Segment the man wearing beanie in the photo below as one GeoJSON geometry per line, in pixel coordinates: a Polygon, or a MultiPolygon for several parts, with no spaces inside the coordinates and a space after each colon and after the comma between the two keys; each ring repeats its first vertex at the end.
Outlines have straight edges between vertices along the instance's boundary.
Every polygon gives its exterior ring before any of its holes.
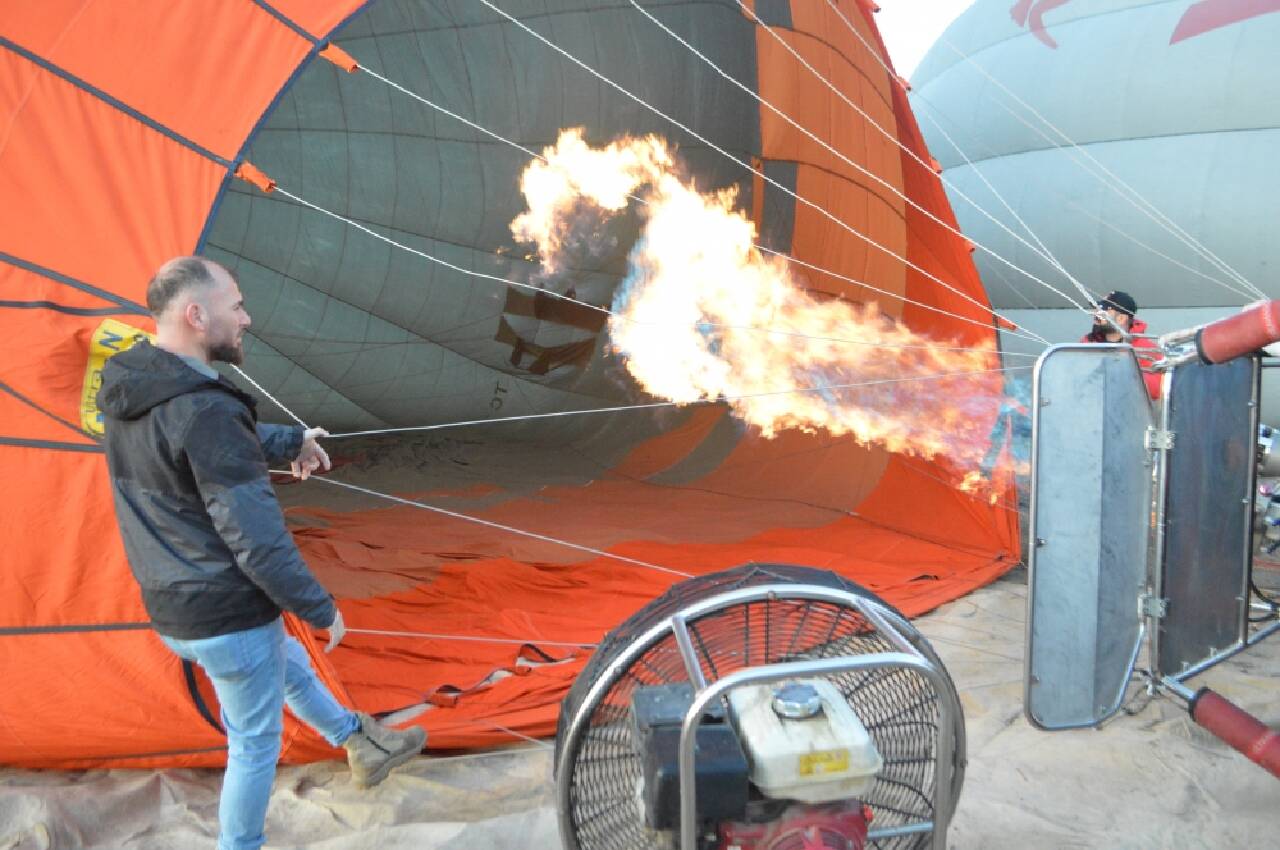
{"type": "MultiPolygon", "coordinates": [[[[1094,323],[1089,333],[1082,337],[1081,342],[1092,343],[1129,343],[1134,347],[1140,362],[1146,367],[1157,357],[1157,347],[1154,341],[1141,335],[1147,331],[1147,324],[1142,320],[1136,318],[1137,304],[1131,295],[1122,291],[1113,291],[1097,302],[1094,323]],[[1126,334],[1139,335],[1126,338],[1126,334]]],[[[1150,398],[1156,399],[1160,398],[1162,378],[1161,374],[1144,371],[1143,376],[1150,398]]]]}

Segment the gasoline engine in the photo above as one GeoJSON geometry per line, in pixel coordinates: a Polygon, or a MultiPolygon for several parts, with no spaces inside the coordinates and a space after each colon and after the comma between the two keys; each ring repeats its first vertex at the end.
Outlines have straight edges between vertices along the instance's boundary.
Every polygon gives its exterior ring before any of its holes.
{"type": "Polygon", "coordinates": [[[555,761],[562,837],[570,850],[857,850],[868,847],[940,847],[963,779],[964,730],[955,689],[930,645],[899,613],[867,591],[829,572],[790,566],[750,565],[680,583],[608,635],[563,702],[555,761]],[[691,801],[681,781],[682,730],[688,728],[690,751],[691,801]]]}

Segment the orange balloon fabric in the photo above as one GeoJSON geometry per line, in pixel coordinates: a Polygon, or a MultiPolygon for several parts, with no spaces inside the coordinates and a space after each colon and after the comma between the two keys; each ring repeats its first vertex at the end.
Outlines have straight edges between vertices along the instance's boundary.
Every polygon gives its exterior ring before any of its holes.
{"type": "MultiPolygon", "coordinates": [[[[172,656],[150,630],[118,536],[92,402],[94,361],[155,326],[141,304],[149,274],[168,257],[204,250],[209,227],[256,130],[300,77],[332,38],[361,63],[359,44],[344,45],[343,30],[367,12],[365,2],[237,1],[190,4],[151,0],[126,4],[60,1],[8,5],[0,19],[0,423],[0,764],[68,768],[218,765],[226,759],[215,699],[201,675],[172,656]]],[[[512,452],[516,465],[463,491],[399,487],[405,499],[444,504],[491,524],[479,525],[406,505],[343,507],[323,481],[281,487],[302,555],[338,599],[352,633],[333,655],[324,655],[306,628],[290,621],[326,682],[351,706],[376,713],[430,704],[414,721],[428,728],[432,748],[481,747],[554,732],[559,701],[601,636],[680,578],[756,561],[800,564],[839,571],[914,616],[991,581],[1018,562],[1013,482],[999,480],[994,502],[956,490],[956,469],[859,445],[852,438],[788,432],[770,440],[744,430],[722,406],[701,406],[633,426],[601,422],[599,439],[616,448],[580,483],[539,486],[535,453],[512,452]]],[[[962,346],[993,341],[987,299],[962,239],[843,161],[858,162],[952,227],[956,224],[925,147],[863,0],[791,4],[788,19],[758,22],[733,7],[754,44],[758,94],[840,152],[838,157],[761,106],[742,136],[758,140],[752,160],[764,173],[793,175],[796,194],[839,219],[771,192],[760,177],[744,177],[756,223],[788,221],[790,254],[818,269],[805,280],[810,289],[850,301],[871,301],[917,330],[962,346]],[[844,98],[814,80],[805,62],[836,84],[844,98]],[[885,139],[850,102],[893,136],[885,139]]],[[[336,756],[323,740],[289,717],[283,759],[296,762],[336,756]]],[[[359,464],[350,458],[331,473],[335,481],[359,464]]],[[[603,11],[596,26],[617,27],[603,11]]]]}

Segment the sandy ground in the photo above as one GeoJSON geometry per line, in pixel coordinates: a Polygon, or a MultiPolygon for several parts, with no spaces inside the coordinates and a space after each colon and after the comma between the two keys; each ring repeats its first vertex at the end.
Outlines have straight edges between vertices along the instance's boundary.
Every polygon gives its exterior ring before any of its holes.
{"type": "MultiPolygon", "coordinates": [[[[1161,697],[1149,703],[1138,688],[1127,710],[1100,730],[1042,733],[1028,726],[1021,709],[1025,572],[1021,570],[916,622],[939,652],[961,691],[967,720],[969,771],[950,834],[950,846],[962,850],[1017,848],[1267,848],[1280,847],[1280,783],[1190,722],[1181,706],[1161,697]]],[[[328,850],[465,848],[469,850],[540,850],[560,847],[551,782],[549,745],[529,745],[513,750],[443,758],[422,757],[408,764],[376,790],[362,793],[348,785],[345,765],[329,763],[280,770],[269,812],[268,847],[328,850]]],[[[0,769],[0,850],[51,848],[204,848],[214,846],[219,770],[47,772],[0,769]]],[[[1279,635],[1201,676],[1193,684],[1209,684],[1274,727],[1280,725],[1280,639],[1279,635]]]]}

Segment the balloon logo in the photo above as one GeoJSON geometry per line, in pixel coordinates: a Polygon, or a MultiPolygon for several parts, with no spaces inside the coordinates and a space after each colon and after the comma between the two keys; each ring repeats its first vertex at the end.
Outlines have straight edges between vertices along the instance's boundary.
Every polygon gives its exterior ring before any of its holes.
{"type": "MultiPolygon", "coordinates": [[[[1201,0],[1189,7],[1175,28],[1169,43],[1175,44],[1248,19],[1280,11],[1280,0],[1201,0]]],[[[1067,4],[1072,0],[1019,0],[1010,9],[1010,15],[1020,27],[1026,26],[1036,38],[1050,48],[1055,49],[1059,46],[1045,26],[1043,18],[1046,13],[1067,4]]]]}

